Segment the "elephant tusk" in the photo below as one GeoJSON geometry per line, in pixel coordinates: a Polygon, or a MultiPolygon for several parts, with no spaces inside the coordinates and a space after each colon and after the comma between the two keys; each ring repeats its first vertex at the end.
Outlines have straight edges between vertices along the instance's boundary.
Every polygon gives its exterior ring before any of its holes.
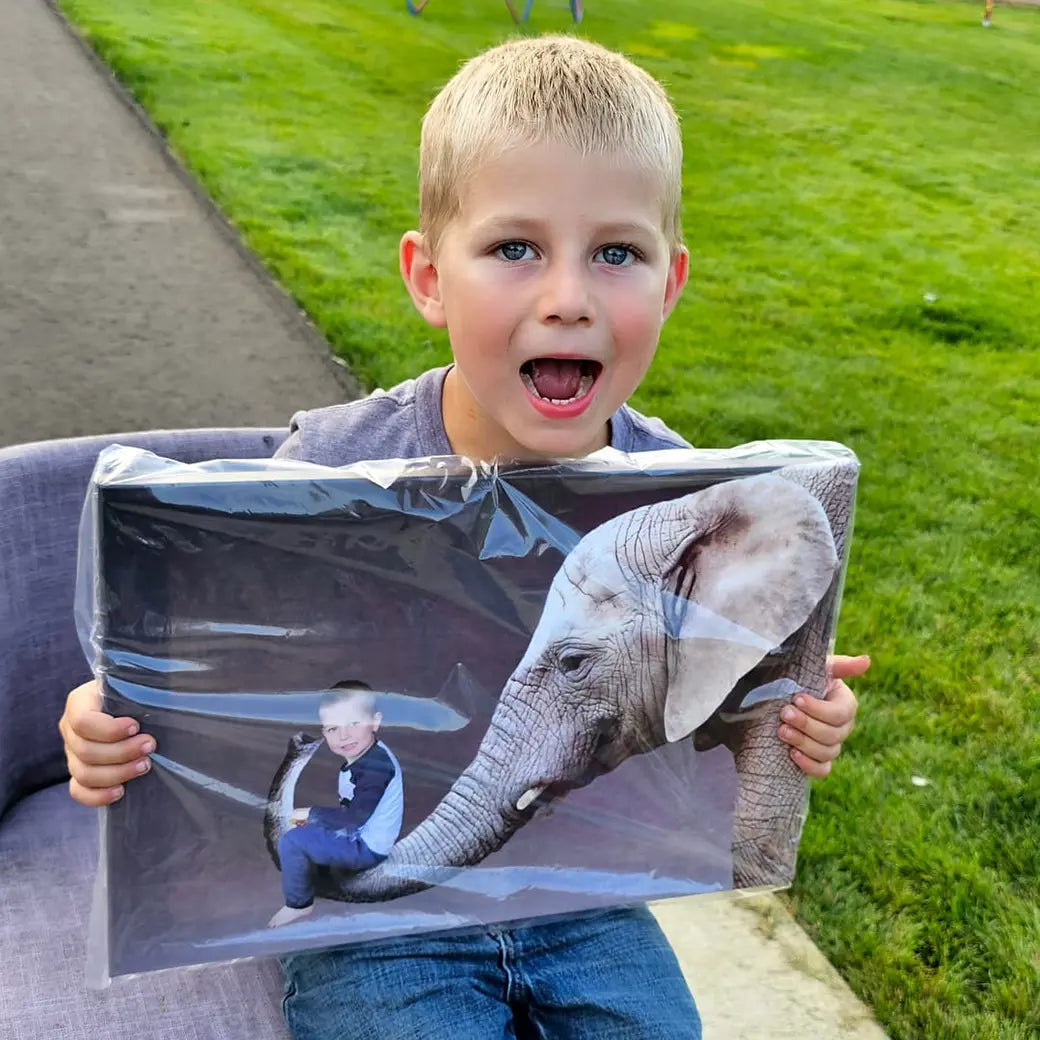
{"type": "Polygon", "coordinates": [[[546,788],[545,786],[536,786],[525,792],[516,803],[516,809],[521,812],[525,810],[542,795],[546,788]]]}

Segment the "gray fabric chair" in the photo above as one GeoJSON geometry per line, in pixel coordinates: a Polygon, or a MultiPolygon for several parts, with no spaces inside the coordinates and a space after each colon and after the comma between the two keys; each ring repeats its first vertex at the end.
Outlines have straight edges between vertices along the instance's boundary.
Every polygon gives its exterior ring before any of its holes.
{"type": "Polygon", "coordinates": [[[258,458],[271,456],[286,435],[286,430],[216,429],[154,432],[42,442],[0,449],[0,897],[0,1037],[10,1040],[287,1040],[280,1009],[281,973],[275,960],[252,961],[115,980],[103,994],[86,990],[83,979],[86,936],[97,851],[97,813],[74,804],[67,794],[65,762],[56,726],[67,691],[90,677],[75,631],[73,608],[79,516],[89,478],[99,451],[111,442],[133,445],[188,462],[221,457],[258,458]]]}

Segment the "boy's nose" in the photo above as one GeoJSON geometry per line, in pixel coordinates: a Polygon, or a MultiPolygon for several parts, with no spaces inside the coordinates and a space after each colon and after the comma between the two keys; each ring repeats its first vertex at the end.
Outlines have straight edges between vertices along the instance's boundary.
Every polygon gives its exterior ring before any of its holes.
{"type": "Polygon", "coordinates": [[[551,265],[545,272],[539,304],[539,318],[543,323],[569,325],[589,325],[594,319],[594,309],[585,270],[577,270],[573,265],[551,265]]]}

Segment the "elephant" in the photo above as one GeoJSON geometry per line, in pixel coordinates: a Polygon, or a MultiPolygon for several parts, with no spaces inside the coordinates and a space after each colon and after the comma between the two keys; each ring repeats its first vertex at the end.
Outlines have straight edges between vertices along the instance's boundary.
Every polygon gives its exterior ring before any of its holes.
{"type": "MultiPolygon", "coordinates": [[[[553,580],[525,654],[507,680],[476,755],[430,815],[394,846],[385,862],[359,874],[334,873],[318,888],[321,896],[351,902],[384,901],[420,891],[457,869],[480,863],[547,804],[618,766],[625,759],[677,741],[693,740],[698,750],[722,743],[733,753],[739,781],[733,837],[733,881],[735,888],[789,883],[804,815],[807,782],[775,735],[780,708],[796,687],[823,696],[827,642],[839,581],[856,474],[852,465],[798,465],[718,483],[697,492],[623,513],[586,534],[565,558],[553,580]]],[[[286,818],[284,784],[271,796],[265,824],[269,848],[275,848],[286,818]]],[[[278,773],[286,778],[299,771],[300,741],[278,773]]]]}

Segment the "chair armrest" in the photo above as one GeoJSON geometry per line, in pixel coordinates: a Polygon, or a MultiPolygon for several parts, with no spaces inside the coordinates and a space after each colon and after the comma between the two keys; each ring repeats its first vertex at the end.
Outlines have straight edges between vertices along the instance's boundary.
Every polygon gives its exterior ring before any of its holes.
{"type": "Polygon", "coordinates": [[[68,691],[91,677],[79,645],[73,613],[79,519],[88,484],[98,453],[112,442],[141,447],[188,463],[217,458],[269,458],[288,434],[285,429],[211,429],[133,433],[40,442],[0,449],[0,816],[20,797],[68,777],[57,725],[68,691]]]}

